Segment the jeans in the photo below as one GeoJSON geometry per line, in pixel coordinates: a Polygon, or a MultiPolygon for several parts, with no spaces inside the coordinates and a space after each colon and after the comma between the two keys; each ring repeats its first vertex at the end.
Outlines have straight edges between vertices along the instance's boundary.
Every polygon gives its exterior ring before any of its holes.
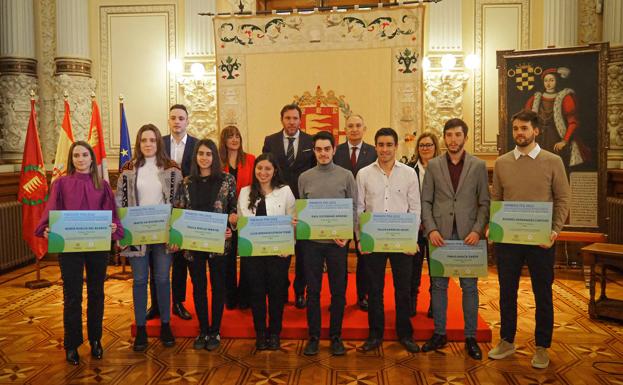
{"type": "Polygon", "coordinates": [[[199,322],[200,330],[201,334],[216,334],[220,332],[220,327],[223,314],[226,294],[225,281],[225,269],[226,255],[222,254],[213,255],[203,252],[193,252],[193,260],[191,263],[191,277],[193,285],[193,297],[195,304],[195,308],[199,322]],[[212,300],[212,324],[209,323],[209,317],[207,291],[207,276],[206,265],[209,265],[212,300]]]}
{"type": "Polygon", "coordinates": [[[323,243],[311,241],[302,242],[305,248],[305,279],[307,283],[307,319],[310,337],[320,337],[321,326],[320,295],[322,286],[323,268],[326,263],[331,295],[330,316],[330,325],[329,334],[331,338],[341,335],[345,301],[347,261],[348,247],[341,247],[334,243],[323,243]]]}
{"type": "Polygon", "coordinates": [[[91,342],[100,340],[102,335],[102,323],[104,308],[104,283],[106,276],[106,270],[108,262],[108,252],[93,252],[85,253],[78,252],[74,253],[63,253],[59,255],[59,262],[63,284],[63,295],[64,345],[65,349],[76,349],[83,343],[82,325],[83,271],[86,267],[87,303],[87,322],[88,338],[91,342]]]}
{"type": "Polygon", "coordinates": [[[383,294],[385,279],[385,269],[388,258],[389,259],[392,271],[396,311],[396,329],[399,339],[408,338],[412,338],[413,330],[410,318],[410,289],[413,263],[412,260],[413,257],[402,253],[372,253],[364,256],[367,259],[365,264],[369,281],[368,317],[370,338],[382,339],[384,330],[384,313],[383,294]]]}
{"type": "Polygon", "coordinates": [[[271,334],[279,336],[281,332],[284,306],[284,300],[286,296],[288,288],[288,278],[289,262],[288,258],[276,256],[259,256],[255,257],[242,257],[242,261],[246,266],[244,278],[249,283],[249,287],[251,291],[249,299],[253,316],[254,328],[257,336],[266,335],[267,330],[269,334],[271,334]],[[267,296],[268,298],[268,329],[266,324],[267,309],[267,296]]]}
{"type": "Polygon", "coordinates": [[[538,246],[507,244],[495,244],[495,250],[500,288],[501,338],[510,343],[514,342],[517,326],[517,295],[522,268],[526,263],[530,273],[532,290],[534,294],[536,308],[535,315],[535,338],[536,346],[547,348],[551,346],[554,318],[553,308],[552,289],[554,274],[555,248],[545,249],[538,246]]]}
{"type": "Polygon", "coordinates": [[[172,261],[172,256],[168,253],[164,244],[154,244],[152,245],[146,245],[146,252],[144,256],[140,257],[133,257],[129,258],[133,274],[133,295],[135,319],[137,326],[144,326],[146,322],[147,294],[147,286],[150,267],[150,260],[153,260],[153,266],[156,291],[161,322],[166,323],[170,322],[170,311],[171,307],[170,300],[170,269],[172,261]]]}
{"type": "MultiPolygon", "coordinates": [[[[476,338],[478,308],[479,302],[477,283],[478,278],[459,278],[461,289],[462,287],[462,301],[464,324],[464,332],[465,338],[476,338]]],[[[446,335],[446,324],[448,296],[447,292],[449,277],[432,277],[432,305],[434,324],[434,334],[446,335]]]]}

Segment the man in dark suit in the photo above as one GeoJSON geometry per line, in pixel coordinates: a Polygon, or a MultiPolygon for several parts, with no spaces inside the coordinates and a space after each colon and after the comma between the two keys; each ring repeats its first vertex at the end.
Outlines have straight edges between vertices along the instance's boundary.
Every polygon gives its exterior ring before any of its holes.
{"type": "MultiPolygon", "coordinates": [[[[262,149],[262,153],[272,153],[275,157],[283,177],[297,199],[299,198],[298,183],[299,175],[316,165],[312,137],[300,130],[302,112],[298,106],[294,104],[283,106],[280,113],[283,130],[266,137],[262,149]]],[[[296,296],[295,307],[300,308],[306,307],[305,291],[306,285],[304,276],[302,251],[298,242],[295,247],[296,261],[295,279],[293,285],[296,296]]]]}
{"type": "MultiPolygon", "coordinates": [[[[364,142],[363,139],[366,129],[364,121],[361,115],[353,114],[348,117],[346,121],[346,129],[347,141],[338,146],[334,157],[334,163],[352,172],[355,178],[360,169],[373,163],[377,158],[375,147],[364,142]]],[[[358,247],[354,247],[357,255],[356,279],[356,283],[358,299],[358,305],[362,311],[367,311],[368,307],[367,295],[368,294],[364,263],[365,259],[361,257],[358,247]]]]}
{"type": "MultiPolygon", "coordinates": [[[[186,130],[188,125],[188,112],[185,106],[181,104],[175,104],[170,108],[169,115],[168,124],[171,134],[163,136],[163,142],[166,153],[169,154],[170,158],[180,165],[184,177],[189,175],[192,162],[192,156],[197,139],[189,135],[186,130]]],[[[171,278],[173,304],[172,309],[172,313],[183,319],[188,320],[192,318],[190,314],[185,308],[183,304],[185,300],[186,294],[187,272],[189,267],[188,262],[183,256],[181,252],[176,252],[173,257],[172,270],[172,280],[171,278]]],[[[150,319],[158,315],[158,308],[153,275],[150,278],[151,306],[147,313],[147,319],[150,319]]],[[[149,270],[153,273],[153,268],[149,270]]]]}

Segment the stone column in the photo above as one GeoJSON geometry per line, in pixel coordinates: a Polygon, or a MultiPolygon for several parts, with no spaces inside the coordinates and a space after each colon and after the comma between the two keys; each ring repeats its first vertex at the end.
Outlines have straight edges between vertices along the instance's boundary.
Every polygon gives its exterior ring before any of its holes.
{"type": "Polygon", "coordinates": [[[74,138],[78,140],[85,140],[88,134],[91,114],[91,95],[95,90],[95,80],[91,78],[91,64],[89,48],[88,7],[88,0],[56,0],[56,33],[57,47],[55,59],[55,75],[57,83],[57,91],[55,96],[57,121],[61,121],[63,112],[63,95],[66,90],[70,104],[74,138]]]}
{"type": "Polygon", "coordinates": [[[611,47],[614,46],[623,45],[623,0],[609,0],[604,2],[603,23],[603,40],[609,42],[611,47]]]}
{"type": "Polygon", "coordinates": [[[544,0],[544,40],[543,45],[546,47],[567,47],[577,45],[578,19],[578,0],[544,0]]]}
{"type": "Polygon", "coordinates": [[[35,45],[33,0],[2,0],[0,4],[0,160],[11,162],[17,162],[21,160],[30,111],[30,90],[38,92],[37,69],[37,62],[35,58],[35,45]]]}

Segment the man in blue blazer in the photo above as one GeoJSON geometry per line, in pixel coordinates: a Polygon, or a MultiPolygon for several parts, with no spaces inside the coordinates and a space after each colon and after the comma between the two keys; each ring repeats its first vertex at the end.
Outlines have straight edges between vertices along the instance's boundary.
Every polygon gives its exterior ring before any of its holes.
{"type": "MultiPolygon", "coordinates": [[[[283,107],[280,113],[282,126],[282,130],[266,137],[262,149],[262,153],[272,153],[275,157],[283,179],[291,189],[295,197],[299,199],[298,182],[299,175],[315,166],[316,162],[313,147],[312,136],[300,130],[302,112],[297,104],[290,104],[283,107]]],[[[298,242],[295,247],[296,260],[295,279],[293,285],[296,296],[295,306],[303,309],[306,305],[305,291],[306,285],[304,275],[302,251],[298,242]]]]}
{"type": "MultiPolygon", "coordinates": [[[[346,121],[346,129],[347,141],[337,146],[336,152],[333,159],[334,163],[352,172],[355,178],[360,169],[373,163],[377,158],[375,147],[362,141],[367,128],[361,115],[353,114],[348,117],[346,121]]],[[[367,294],[368,296],[367,284],[365,272],[365,258],[362,258],[358,247],[354,247],[357,255],[356,278],[356,284],[358,300],[358,305],[362,311],[367,311],[368,307],[367,294]]]]}
{"type": "MultiPolygon", "coordinates": [[[[185,106],[181,104],[175,104],[170,108],[169,115],[168,124],[171,134],[163,136],[163,142],[166,153],[181,167],[184,178],[189,175],[192,162],[192,156],[197,139],[187,133],[188,119],[188,112],[185,106]]],[[[189,267],[188,262],[179,251],[173,255],[171,287],[172,285],[172,313],[181,318],[187,320],[192,318],[190,314],[183,305],[186,295],[187,272],[189,267]]],[[[158,313],[158,304],[155,289],[155,285],[153,285],[153,275],[150,274],[150,282],[151,306],[147,313],[147,319],[154,318],[158,313]]],[[[153,273],[153,268],[149,270],[153,273]]]]}

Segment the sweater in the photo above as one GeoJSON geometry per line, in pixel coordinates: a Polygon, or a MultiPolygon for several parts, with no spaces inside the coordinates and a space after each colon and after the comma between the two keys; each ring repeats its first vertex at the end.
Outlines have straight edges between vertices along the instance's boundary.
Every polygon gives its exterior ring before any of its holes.
{"type": "Polygon", "coordinates": [[[569,212],[570,189],[564,165],[560,157],[548,151],[542,149],[534,160],[529,156],[522,156],[516,160],[512,150],[497,159],[495,163],[493,177],[493,189],[491,197],[491,201],[516,201],[553,202],[552,225],[552,230],[558,233],[562,230],[569,212]]]}

